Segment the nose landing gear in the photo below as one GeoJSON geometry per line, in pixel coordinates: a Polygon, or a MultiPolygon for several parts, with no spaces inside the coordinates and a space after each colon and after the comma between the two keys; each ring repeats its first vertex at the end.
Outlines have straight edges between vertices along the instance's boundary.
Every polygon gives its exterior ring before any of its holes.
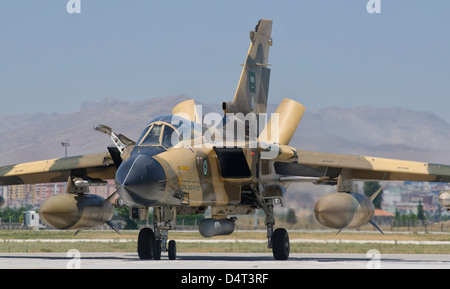
{"type": "MultiPolygon", "coordinates": [[[[154,230],[150,228],[144,228],[140,230],[138,238],[138,254],[140,259],[147,260],[149,259],[160,260],[162,252],[168,252],[168,257],[170,261],[176,259],[176,242],[173,240],[168,241],[168,230],[175,228],[176,210],[177,209],[168,207],[155,207],[154,209],[153,216],[154,230]]],[[[289,258],[290,250],[290,245],[289,236],[287,230],[283,228],[273,229],[275,222],[272,199],[262,199],[259,203],[266,215],[266,219],[265,222],[267,229],[268,248],[272,250],[275,260],[286,260],[289,258]]]]}
{"type": "Polygon", "coordinates": [[[168,252],[168,257],[170,261],[176,259],[176,243],[173,239],[168,242],[168,230],[174,228],[176,216],[176,209],[167,207],[155,207],[153,214],[154,231],[150,228],[144,228],[140,230],[138,238],[138,254],[140,259],[147,260],[152,259],[157,260],[161,260],[161,252],[168,252]]]}
{"type": "Polygon", "coordinates": [[[138,238],[138,250],[137,248],[139,258],[143,260],[151,260],[149,259],[160,260],[161,258],[161,252],[168,252],[168,257],[170,261],[176,259],[176,243],[174,240],[170,240],[167,247],[167,238],[156,238],[154,231],[150,228],[144,228],[140,230],[138,238]]]}

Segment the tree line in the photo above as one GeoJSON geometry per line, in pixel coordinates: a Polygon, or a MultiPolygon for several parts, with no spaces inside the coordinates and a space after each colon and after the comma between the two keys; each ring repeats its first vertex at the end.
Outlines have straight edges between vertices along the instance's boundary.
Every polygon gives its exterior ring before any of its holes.
{"type": "Polygon", "coordinates": [[[1,223],[5,223],[9,222],[14,223],[23,223],[23,212],[31,209],[28,207],[12,208],[8,206],[9,207],[4,208],[0,210],[0,217],[1,223]]]}

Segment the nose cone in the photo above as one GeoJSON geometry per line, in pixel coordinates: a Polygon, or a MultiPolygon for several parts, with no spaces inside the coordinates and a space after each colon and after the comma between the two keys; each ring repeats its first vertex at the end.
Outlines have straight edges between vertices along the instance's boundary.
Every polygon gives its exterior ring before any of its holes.
{"type": "Polygon", "coordinates": [[[165,190],[166,184],[166,176],[163,167],[151,156],[139,154],[134,157],[132,156],[121,164],[116,173],[116,186],[119,194],[123,199],[127,205],[136,206],[149,206],[156,203],[162,196],[165,190]]]}
{"type": "Polygon", "coordinates": [[[450,191],[441,191],[438,198],[440,204],[444,207],[446,208],[450,208],[450,191]]]}

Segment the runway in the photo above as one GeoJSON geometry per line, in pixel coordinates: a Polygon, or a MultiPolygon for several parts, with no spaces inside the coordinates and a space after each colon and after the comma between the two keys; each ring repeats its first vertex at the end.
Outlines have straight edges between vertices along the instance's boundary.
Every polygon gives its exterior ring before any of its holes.
{"type": "Polygon", "coordinates": [[[237,254],[227,253],[178,253],[176,260],[168,260],[167,255],[163,255],[161,260],[140,260],[136,253],[81,253],[77,251],[70,251],[66,253],[0,253],[0,269],[62,269],[69,268],[92,269],[183,269],[187,270],[202,269],[220,269],[224,270],[247,269],[369,269],[373,268],[388,269],[450,269],[450,255],[385,254],[380,254],[376,252],[368,252],[368,254],[310,254],[300,253],[291,254],[288,261],[275,261],[271,253],[264,254],[258,253],[241,253],[237,254]]]}

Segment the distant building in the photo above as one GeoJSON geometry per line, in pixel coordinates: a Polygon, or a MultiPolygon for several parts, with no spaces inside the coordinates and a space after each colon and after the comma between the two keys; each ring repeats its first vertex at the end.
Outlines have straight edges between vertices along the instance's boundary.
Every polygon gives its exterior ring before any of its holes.
{"type": "Polygon", "coordinates": [[[26,211],[24,212],[23,213],[23,225],[34,229],[37,230],[40,226],[41,225],[39,215],[34,211],[26,211]]]}
{"type": "Polygon", "coordinates": [[[395,216],[394,214],[378,209],[375,209],[374,218],[373,216],[373,221],[377,224],[381,226],[386,225],[391,225],[395,216]]]}
{"type": "Polygon", "coordinates": [[[408,214],[412,213],[417,214],[417,207],[420,201],[423,206],[424,213],[429,216],[443,214],[438,200],[438,196],[440,191],[449,189],[449,184],[445,183],[412,182],[386,182],[383,199],[387,202],[383,204],[383,209],[392,213],[396,210],[401,214],[408,214]]]}
{"type": "MultiPolygon", "coordinates": [[[[30,205],[37,208],[47,199],[53,196],[66,193],[66,189],[67,183],[46,183],[42,184],[16,185],[4,186],[0,187],[0,194],[5,199],[6,205],[14,208],[23,207],[30,205]]],[[[90,193],[98,195],[104,198],[106,198],[115,192],[115,180],[109,180],[107,186],[90,187],[90,193]]]]}

